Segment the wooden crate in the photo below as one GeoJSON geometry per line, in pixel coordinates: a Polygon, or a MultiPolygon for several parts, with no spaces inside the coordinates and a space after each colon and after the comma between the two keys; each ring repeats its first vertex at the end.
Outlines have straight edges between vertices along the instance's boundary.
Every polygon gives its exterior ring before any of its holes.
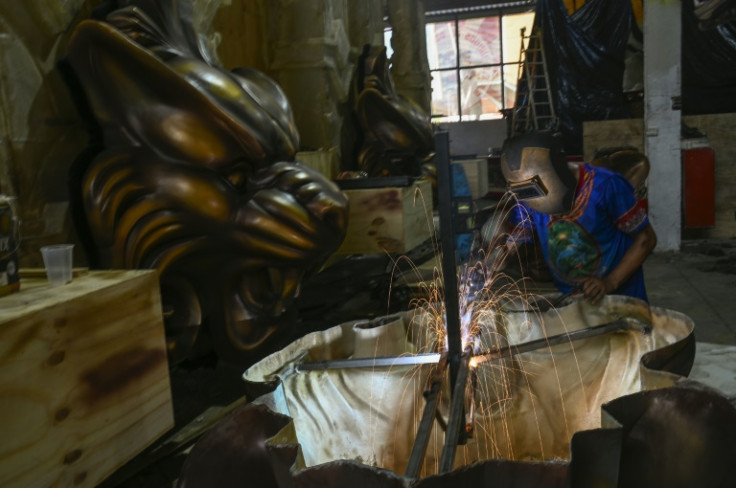
{"type": "Polygon", "coordinates": [[[432,192],[431,183],[426,180],[418,180],[410,186],[343,190],[349,200],[349,219],[346,237],[337,254],[405,253],[428,239],[433,231],[432,206],[432,192]]]}
{"type": "Polygon", "coordinates": [[[583,123],[583,160],[588,163],[593,159],[595,152],[601,149],[606,148],[624,146],[630,146],[635,148],[641,152],[645,152],[645,144],[644,123],[643,119],[615,119],[617,120],[594,121],[587,121],[583,123]]]}
{"type": "Polygon", "coordinates": [[[172,402],[158,282],[155,271],[92,271],[77,277],[64,286],[52,288],[44,278],[21,278],[21,292],[0,298],[0,471],[0,487],[95,486],[174,426],[172,402]]]}

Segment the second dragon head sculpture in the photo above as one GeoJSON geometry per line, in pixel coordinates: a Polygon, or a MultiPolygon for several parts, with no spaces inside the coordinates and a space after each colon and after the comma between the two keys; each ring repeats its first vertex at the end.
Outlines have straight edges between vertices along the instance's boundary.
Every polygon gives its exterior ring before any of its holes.
{"type": "Polygon", "coordinates": [[[427,172],[434,157],[434,136],[429,116],[415,103],[397,93],[389,71],[386,47],[366,45],[359,59],[353,82],[353,109],[360,139],[357,145],[357,164],[359,169],[371,176],[394,176],[399,175],[418,176],[427,172]]]}
{"type": "Polygon", "coordinates": [[[220,358],[243,365],[259,358],[275,343],[293,333],[294,322],[289,311],[303,280],[320,268],[345,237],[348,201],[335,185],[320,174],[292,160],[299,144],[289,103],[280,88],[264,74],[251,69],[225,70],[194,32],[189,1],[123,0],[101,20],[86,20],[78,25],[70,41],[68,60],[101,130],[102,145],[79,172],[80,200],[97,264],[101,268],[156,269],[159,275],[171,363],[180,362],[206,335],[220,358]]]}

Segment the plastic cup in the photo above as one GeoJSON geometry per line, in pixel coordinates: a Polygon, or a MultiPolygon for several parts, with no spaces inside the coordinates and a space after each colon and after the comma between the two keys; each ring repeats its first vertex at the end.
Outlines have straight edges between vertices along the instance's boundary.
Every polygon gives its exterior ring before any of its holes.
{"type": "Polygon", "coordinates": [[[45,267],[48,280],[53,287],[60,286],[70,282],[72,278],[72,258],[73,244],[60,244],[41,247],[41,251],[45,267]]]}

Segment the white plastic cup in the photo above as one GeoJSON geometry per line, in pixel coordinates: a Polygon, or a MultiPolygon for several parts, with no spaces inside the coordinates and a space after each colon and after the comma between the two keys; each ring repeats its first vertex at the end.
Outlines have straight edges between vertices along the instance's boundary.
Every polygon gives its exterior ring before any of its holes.
{"type": "Polygon", "coordinates": [[[71,281],[72,277],[72,258],[73,244],[59,244],[57,245],[44,246],[40,248],[42,255],[48,280],[53,287],[61,286],[71,281]]]}

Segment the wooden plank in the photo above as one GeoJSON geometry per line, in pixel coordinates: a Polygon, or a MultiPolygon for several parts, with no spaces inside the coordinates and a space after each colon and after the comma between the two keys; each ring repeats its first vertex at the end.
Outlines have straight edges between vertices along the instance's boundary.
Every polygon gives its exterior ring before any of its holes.
{"type": "Polygon", "coordinates": [[[428,239],[433,226],[432,213],[432,191],[430,182],[426,180],[418,180],[412,186],[343,190],[349,200],[349,219],[346,237],[336,254],[405,253],[428,239]]]}
{"type": "Polygon", "coordinates": [[[60,486],[93,487],[173,427],[173,410],[158,282],[155,271],[95,271],[76,277],[66,285],[54,288],[47,284],[27,283],[30,278],[21,278],[21,292],[0,298],[0,427],[0,487],[60,486]]]}
{"type": "Polygon", "coordinates": [[[585,162],[591,162],[596,151],[605,148],[623,146],[631,146],[644,153],[644,124],[643,119],[620,119],[618,120],[594,121],[587,121],[583,122],[583,155],[585,162]]]}
{"type": "MultiPolygon", "coordinates": [[[[144,480],[151,477],[166,477],[166,470],[173,466],[177,475],[194,443],[203,435],[223,420],[233,411],[247,402],[244,396],[225,406],[212,406],[208,408],[188,424],[181,428],[168,433],[155,443],[104,481],[98,488],[133,487],[148,486],[144,480]]],[[[175,477],[170,480],[173,487],[175,477]]]]}

